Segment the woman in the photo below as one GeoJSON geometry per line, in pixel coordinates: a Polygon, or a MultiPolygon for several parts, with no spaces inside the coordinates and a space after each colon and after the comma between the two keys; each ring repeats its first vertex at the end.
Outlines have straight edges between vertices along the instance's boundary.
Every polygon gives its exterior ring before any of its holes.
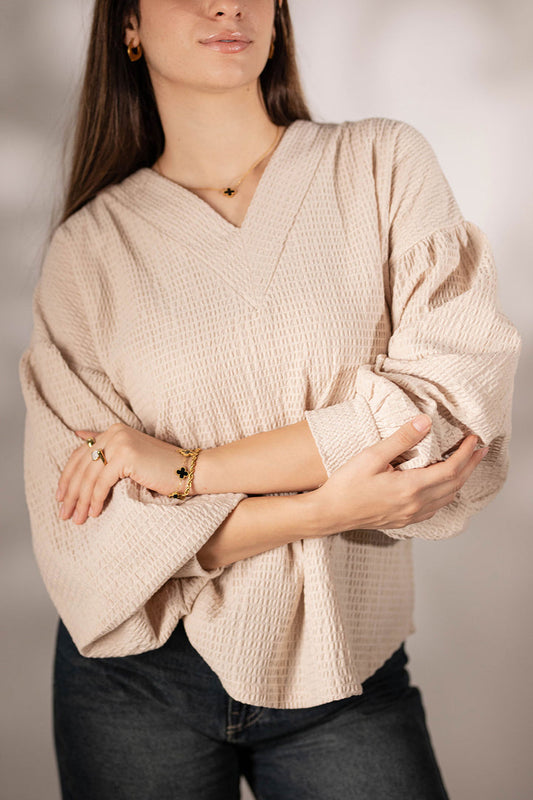
{"type": "Polygon", "coordinates": [[[381,117],[337,124],[312,122],[300,88],[287,0],[146,0],[96,1],[68,192],[62,219],[53,233],[33,299],[34,331],[19,366],[26,407],[25,478],[35,556],[59,617],[54,668],[54,733],[63,798],[237,799],[242,774],[258,798],[447,798],[428,732],[420,690],[410,684],[404,641],[414,630],[411,540],[454,537],[497,494],[506,477],[513,379],[521,344],[519,333],[499,309],[492,252],[483,231],[463,217],[428,141],[408,123],[381,117]]]}

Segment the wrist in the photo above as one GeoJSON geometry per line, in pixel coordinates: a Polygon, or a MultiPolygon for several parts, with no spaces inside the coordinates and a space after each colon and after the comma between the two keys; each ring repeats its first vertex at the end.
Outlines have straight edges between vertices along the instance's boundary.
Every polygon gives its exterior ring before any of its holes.
{"type": "Polygon", "coordinates": [[[303,520],[302,528],[309,533],[304,538],[311,538],[324,536],[336,532],[333,521],[330,517],[327,506],[323,501],[323,496],[320,494],[319,489],[315,489],[293,496],[301,505],[303,520]]]}
{"type": "Polygon", "coordinates": [[[211,478],[213,462],[213,454],[217,448],[209,448],[201,450],[197,457],[190,492],[191,495],[195,495],[213,493],[216,491],[212,486],[211,478]]]}

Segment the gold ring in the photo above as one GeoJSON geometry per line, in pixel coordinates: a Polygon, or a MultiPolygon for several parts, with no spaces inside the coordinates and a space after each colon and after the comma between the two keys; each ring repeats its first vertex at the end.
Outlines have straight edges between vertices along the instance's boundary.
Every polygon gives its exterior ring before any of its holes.
{"type": "Polygon", "coordinates": [[[85,440],[89,448],[93,448],[92,447],[95,443],[95,439],[91,437],[85,440]]]}
{"type": "Polygon", "coordinates": [[[103,450],[99,449],[98,449],[94,451],[93,451],[91,455],[92,460],[95,461],[99,459],[101,459],[105,465],[107,462],[103,450]]]}

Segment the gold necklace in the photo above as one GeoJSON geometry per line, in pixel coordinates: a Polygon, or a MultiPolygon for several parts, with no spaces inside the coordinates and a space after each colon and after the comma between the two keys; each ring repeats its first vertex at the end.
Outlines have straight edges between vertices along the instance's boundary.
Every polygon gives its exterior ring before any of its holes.
{"type": "MultiPolygon", "coordinates": [[[[228,197],[233,197],[237,192],[238,187],[244,179],[274,148],[278,142],[283,132],[283,127],[277,133],[273,143],[263,155],[252,164],[252,165],[232,187],[227,187],[220,189],[217,187],[196,187],[197,190],[205,190],[210,189],[221,192],[224,195],[228,197]]],[[[164,177],[158,166],[157,160],[153,166],[153,169],[164,177]]]]}

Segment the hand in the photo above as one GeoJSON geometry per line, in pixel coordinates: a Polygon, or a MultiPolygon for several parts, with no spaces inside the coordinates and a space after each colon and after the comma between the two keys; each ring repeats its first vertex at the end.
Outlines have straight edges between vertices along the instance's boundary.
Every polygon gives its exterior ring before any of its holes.
{"type": "Polygon", "coordinates": [[[400,528],[432,517],[437,510],[453,501],[457,493],[485,454],[486,448],[473,452],[479,437],[469,434],[454,453],[444,461],[424,467],[405,470],[394,469],[390,462],[411,448],[426,436],[429,429],[419,432],[413,427],[412,420],[402,426],[390,436],[358,453],[333,472],[326,482],[314,491],[319,508],[319,513],[324,521],[323,532],[327,534],[356,529],[377,529],[400,528]]]}
{"type": "Polygon", "coordinates": [[[115,423],[102,433],[82,430],[75,431],[83,440],[93,436],[95,443],[90,449],[85,442],[75,449],[68,461],[59,480],[56,499],[63,500],[60,519],[68,519],[75,512],[73,519],[78,524],[85,522],[88,515],[94,517],[100,514],[105,500],[111,489],[118,480],[127,477],[156,492],[168,495],[180,486],[183,491],[186,482],[180,480],[174,471],[185,462],[175,445],[158,439],[122,423],[115,423]],[[91,455],[97,448],[104,451],[107,465],[100,459],[93,461],[91,455]]]}

